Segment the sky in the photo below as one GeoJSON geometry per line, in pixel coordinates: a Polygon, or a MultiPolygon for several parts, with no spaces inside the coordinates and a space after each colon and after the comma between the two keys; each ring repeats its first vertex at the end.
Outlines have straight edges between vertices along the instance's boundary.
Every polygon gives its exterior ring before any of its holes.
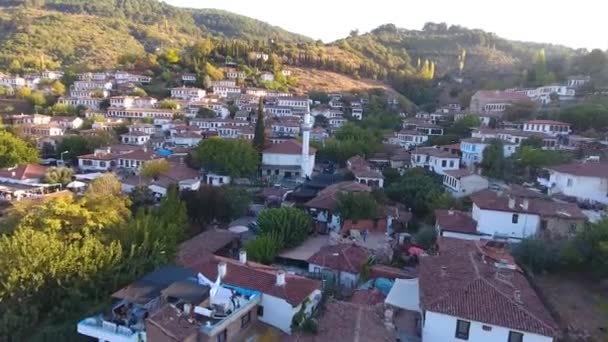
{"type": "Polygon", "coordinates": [[[425,22],[445,22],[449,25],[454,24],[470,28],[479,28],[509,39],[560,44],[576,48],[593,48],[608,49],[608,21],[606,17],[608,2],[601,0],[578,0],[574,2],[563,0],[511,0],[507,1],[487,0],[374,0],[370,1],[350,0],[306,0],[302,1],[278,0],[163,0],[167,3],[183,7],[221,9],[258,19],[290,31],[328,42],[347,36],[351,30],[356,29],[363,33],[383,24],[392,23],[399,27],[410,29],[421,29],[425,22]]]}

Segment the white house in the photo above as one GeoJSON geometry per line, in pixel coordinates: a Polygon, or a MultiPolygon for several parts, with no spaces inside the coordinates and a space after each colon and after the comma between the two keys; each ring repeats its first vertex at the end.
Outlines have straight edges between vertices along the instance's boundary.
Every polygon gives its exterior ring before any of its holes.
{"type": "Polygon", "coordinates": [[[496,341],[515,342],[552,342],[559,334],[558,326],[503,244],[494,242],[474,241],[442,237],[438,241],[440,252],[436,255],[422,258],[419,267],[420,276],[419,281],[420,306],[422,317],[422,342],[492,342],[496,341]]]}
{"type": "Polygon", "coordinates": [[[532,120],[524,123],[523,131],[528,132],[544,133],[552,136],[563,135],[567,135],[571,133],[570,124],[563,122],[556,121],[552,120],[532,120]]]}
{"type": "Polygon", "coordinates": [[[150,134],[145,133],[140,131],[132,131],[121,135],[121,141],[123,144],[136,145],[143,145],[147,144],[151,137],[150,134]]]}
{"type": "Polygon", "coordinates": [[[288,273],[282,270],[248,261],[245,253],[241,253],[238,260],[215,256],[210,257],[206,261],[193,266],[195,270],[199,272],[209,279],[216,279],[218,274],[222,272],[221,281],[225,286],[233,286],[243,289],[255,290],[263,294],[257,309],[258,320],[279,329],[284,332],[290,334],[293,317],[302,309],[306,314],[310,314],[313,308],[317,306],[321,298],[321,282],[288,273]]]}
{"type": "Polygon", "coordinates": [[[168,109],[152,108],[136,108],[114,107],[108,107],[106,116],[110,118],[129,118],[133,119],[152,118],[152,119],[159,118],[173,118],[174,114],[172,110],[168,109]]]}
{"type": "Polygon", "coordinates": [[[564,85],[550,85],[537,88],[522,90],[532,101],[542,104],[548,104],[552,101],[551,97],[556,96],[558,101],[567,101],[574,100],[576,93],[575,88],[564,85]]]}
{"type": "Polygon", "coordinates": [[[276,102],[278,106],[297,108],[303,109],[307,109],[309,104],[309,100],[307,97],[285,96],[275,97],[276,102]]]}
{"type": "Polygon", "coordinates": [[[138,150],[131,152],[118,155],[118,160],[117,167],[133,170],[137,170],[146,162],[151,160],[160,159],[161,157],[157,155],[153,152],[146,149],[138,150]]]}
{"type": "Polygon", "coordinates": [[[204,183],[208,185],[215,186],[220,186],[227,185],[231,183],[231,177],[226,175],[222,175],[213,173],[206,173],[204,177],[204,183]]]}
{"type": "Polygon", "coordinates": [[[398,144],[405,148],[409,148],[423,144],[428,140],[428,135],[422,133],[415,130],[400,130],[396,135],[398,144]]]}
{"type": "Polygon", "coordinates": [[[170,141],[175,145],[178,146],[193,147],[198,145],[203,138],[201,134],[194,132],[185,132],[179,133],[174,134],[170,137],[170,141]]]}
{"type": "Polygon", "coordinates": [[[426,147],[422,148],[418,148],[414,151],[411,152],[411,167],[422,167],[441,175],[445,174],[445,171],[450,170],[458,170],[460,163],[460,156],[432,147],[426,147]]]}
{"type": "Polygon", "coordinates": [[[241,94],[242,91],[240,87],[234,86],[228,86],[214,85],[212,88],[212,92],[220,97],[232,97],[238,95],[236,94],[241,94]]]}
{"type": "Polygon", "coordinates": [[[578,88],[590,82],[591,78],[588,76],[570,76],[572,77],[568,77],[568,80],[567,85],[570,87],[578,88]]]}
{"type": "MultiPolygon", "coordinates": [[[[262,158],[262,176],[293,177],[300,177],[302,170],[302,144],[294,140],[288,140],[281,143],[274,145],[263,151],[262,158]]],[[[311,174],[315,164],[316,149],[310,148],[306,166],[307,174],[311,174]]]]}
{"type": "Polygon", "coordinates": [[[201,101],[205,96],[205,90],[199,88],[189,87],[178,87],[171,89],[171,97],[184,100],[201,101]]]}
{"type": "Polygon", "coordinates": [[[489,188],[489,181],[485,178],[466,169],[460,169],[458,170],[451,170],[445,171],[443,178],[443,185],[447,191],[457,198],[461,197],[465,197],[482,190],[489,188]]]}
{"type": "Polygon", "coordinates": [[[608,204],[608,162],[587,162],[585,163],[577,163],[555,166],[547,168],[549,172],[549,179],[542,182],[548,189],[549,194],[551,195],[560,193],[564,195],[573,197],[582,202],[586,202],[608,204]]]}
{"type": "MultiPolygon", "coordinates": [[[[481,163],[483,159],[483,153],[486,148],[491,144],[492,140],[482,137],[480,138],[472,138],[462,139],[460,145],[460,149],[462,152],[462,163],[467,166],[472,166],[481,163]]],[[[503,150],[503,156],[508,157],[512,156],[516,151],[517,144],[509,142],[510,141],[502,140],[503,150]]]]}
{"type": "Polygon", "coordinates": [[[78,161],[78,168],[83,171],[98,171],[102,172],[112,170],[116,165],[118,155],[112,153],[108,153],[101,151],[96,151],[92,154],[82,155],[77,157],[78,161]]]}
{"type": "Polygon", "coordinates": [[[264,72],[260,74],[260,80],[264,82],[270,82],[274,81],[274,76],[272,73],[268,72],[264,72]]]}

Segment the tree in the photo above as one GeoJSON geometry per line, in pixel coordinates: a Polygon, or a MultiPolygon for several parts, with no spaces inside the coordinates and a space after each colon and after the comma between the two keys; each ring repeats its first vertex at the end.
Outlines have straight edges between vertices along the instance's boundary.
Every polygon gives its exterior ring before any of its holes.
{"type": "Polygon", "coordinates": [[[265,133],[264,118],[264,106],[263,99],[264,98],[260,97],[258,107],[257,118],[254,135],[253,144],[256,150],[260,153],[265,149],[266,141],[265,133]]]}
{"type": "Polygon", "coordinates": [[[24,99],[28,97],[32,94],[32,90],[30,88],[26,87],[21,87],[15,93],[17,98],[19,98],[24,99]]]}
{"type": "Polygon", "coordinates": [[[196,116],[198,118],[213,118],[217,117],[217,113],[211,109],[206,107],[203,107],[199,109],[196,116]]]}
{"type": "Polygon", "coordinates": [[[169,162],[165,159],[157,159],[155,160],[151,160],[144,163],[141,167],[140,172],[141,176],[146,177],[152,178],[156,179],[160,174],[168,172],[170,170],[170,166],[169,162]]]}
{"type": "Polygon", "coordinates": [[[378,208],[378,203],[371,193],[364,192],[358,193],[348,192],[346,193],[338,193],[337,200],[336,211],[342,220],[352,220],[354,221],[366,219],[371,219],[376,217],[378,208]]]}
{"type": "Polygon", "coordinates": [[[65,186],[72,181],[73,171],[71,168],[61,167],[56,168],[55,167],[48,169],[44,179],[45,183],[54,184],[61,184],[65,186]]]}
{"type": "Polygon", "coordinates": [[[258,223],[261,235],[266,235],[275,236],[281,242],[284,247],[289,248],[297,246],[307,239],[311,231],[312,225],[312,221],[309,215],[302,210],[290,207],[284,207],[280,208],[265,209],[258,216],[258,223]]]}
{"type": "Polygon", "coordinates": [[[132,212],[137,212],[139,209],[149,207],[156,203],[156,199],[153,193],[148,186],[142,185],[138,185],[133,188],[129,195],[129,198],[131,202],[131,208],[130,208],[132,212]]]}
{"type": "Polygon", "coordinates": [[[163,99],[165,100],[160,101],[159,106],[160,108],[165,109],[177,110],[179,106],[177,102],[173,100],[167,99],[163,99]]]}
{"type": "Polygon", "coordinates": [[[66,90],[66,89],[65,85],[58,80],[55,80],[51,85],[51,90],[53,95],[56,96],[60,96],[64,94],[66,90]]]}
{"type": "Polygon", "coordinates": [[[444,191],[441,179],[429,171],[417,168],[407,171],[396,181],[390,184],[386,189],[386,193],[389,198],[394,201],[399,202],[411,208],[414,214],[420,218],[432,218],[432,204],[444,191]]]}
{"type": "Polygon", "coordinates": [[[179,53],[177,49],[173,48],[169,48],[165,53],[164,57],[167,62],[171,64],[175,64],[179,62],[180,60],[179,53]]]}
{"type": "Polygon", "coordinates": [[[536,111],[536,107],[534,103],[530,101],[519,101],[521,102],[516,102],[508,106],[505,110],[504,116],[505,120],[512,121],[518,121],[530,118],[535,111],[536,111]]]}
{"type": "Polygon", "coordinates": [[[477,116],[470,115],[466,115],[461,119],[454,122],[454,124],[447,129],[447,133],[456,135],[460,137],[464,137],[469,136],[471,129],[475,128],[480,126],[481,122],[477,116]]]}
{"type": "Polygon", "coordinates": [[[219,69],[215,67],[211,64],[208,61],[205,65],[205,74],[210,77],[212,81],[222,80],[224,77],[224,73],[219,69]]]}
{"type": "Polygon", "coordinates": [[[146,91],[144,89],[137,87],[135,87],[131,92],[132,95],[135,96],[143,97],[148,95],[146,91]]]}
{"type": "Polygon", "coordinates": [[[227,175],[234,178],[245,177],[255,174],[258,168],[259,162],[259,158],[258,154],[255,150],[248,142],[238,139],[222,139],[213,137],[200,142],[198,146],[194,149],[193,156],[194,163],[208,171],[223,175],[227,175]]]}
{"type": "Polygon", "coordinates": [[[66,151],[69,153],[64,154],[64,159],[69,160],[76,164],[77,161],[77,156],[93,153],[96,148],[106,145],[111,141],[102,136],[96,137],[74,136],[67,136],[61,140],[57,147],[57,151],[60,153],[66,151]]]}
{"type": "Polygon", "coordinates": [[[259,236],[253,240],[246,243],[245,248],[247,252],[247,256],[252,260],[264,264],[271,264],[274,260],[283,247],[281,241],[276,237],[271,234],[265,234],[259,236]]]}
{"type": "Polygon", "coordinates": [[[34,147],[29,145],[28,143],[14,135],[4,130],[0,130],[0,168],[13,167],[21,164],[34,163],[38,161],[38,151],[34,147]]]}
{"type": "Polygon", "coordinates": [[[186,191],[182,192],[181,197],[186,205],[188,217],[192,223],[203,225],[216,221],[227,223],[231,220],[241,217],[246,214],[251,203],[251,196],[245,189],[227,186],[218,187],[208,186],[202,186],[196,191],[186,191]]]}
{"type": "Polygon", "coordinates": [[[314,126],[316,127],[320,127],[325,128],[325,129],[329,127],[329,120],[323,115],[317,115],[316,117],[315,115],[314,126]]]}
{"type": "Polygon", "coordinates": [[[83,205],[88,209],[94,212],[104,213],[98,219],[107,224],[116,224],[123,223],[130,215],[129,207],[130,203],[129,198],[122,193],[122,186],[119,180],[111,173],[106,173],[92,181],[89,185],[82,199],[83,205]]]}
{"type": "Polygon", "coordinates": [[[498,139],[495,139],[491,141],[490,145],[485,148],[483,152],[483,158],[481,164],[482,169],[485,176],[496,178],[503,178],[505,171],[505,164],[504,149],[502,141],[498,139]]]}
{"type": "Polygon", "coordinates": [[[418,232],[414,235],[414,239],[415,243],[422,247],[425,250],[429,250],[434,248],[436,244],[437,238],[437,230],[433,227],[425,227],[418,232]]]}

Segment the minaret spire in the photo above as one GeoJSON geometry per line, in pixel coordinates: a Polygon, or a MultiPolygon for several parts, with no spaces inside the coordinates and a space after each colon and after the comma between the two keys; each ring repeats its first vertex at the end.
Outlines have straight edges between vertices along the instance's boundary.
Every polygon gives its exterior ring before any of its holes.
{"type": "Polygon", "coordinates": [[[302,135],[303,139],[302,142],[301,171],[302,178],[306,178],[311,176],[311,168],[309,168],[309,148],[310,134],[310,130],[312,126],[311,122],[310,109],[310,104],[307,105],[306,111],[304,115],[304,121],[302,125],[302,135]]]}

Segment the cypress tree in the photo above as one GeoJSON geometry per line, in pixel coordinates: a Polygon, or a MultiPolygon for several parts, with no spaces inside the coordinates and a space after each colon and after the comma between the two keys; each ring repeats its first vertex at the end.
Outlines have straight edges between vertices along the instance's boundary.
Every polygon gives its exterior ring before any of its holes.
{"type": "Polygon", "coordinates": [[[253,145],[256,150],[261,153],[265,146],[265,138],[264,115],[264,108],[263,99],[264,98],[260,97],[258,108],[258,113],[253,142],[253,145]]]}

